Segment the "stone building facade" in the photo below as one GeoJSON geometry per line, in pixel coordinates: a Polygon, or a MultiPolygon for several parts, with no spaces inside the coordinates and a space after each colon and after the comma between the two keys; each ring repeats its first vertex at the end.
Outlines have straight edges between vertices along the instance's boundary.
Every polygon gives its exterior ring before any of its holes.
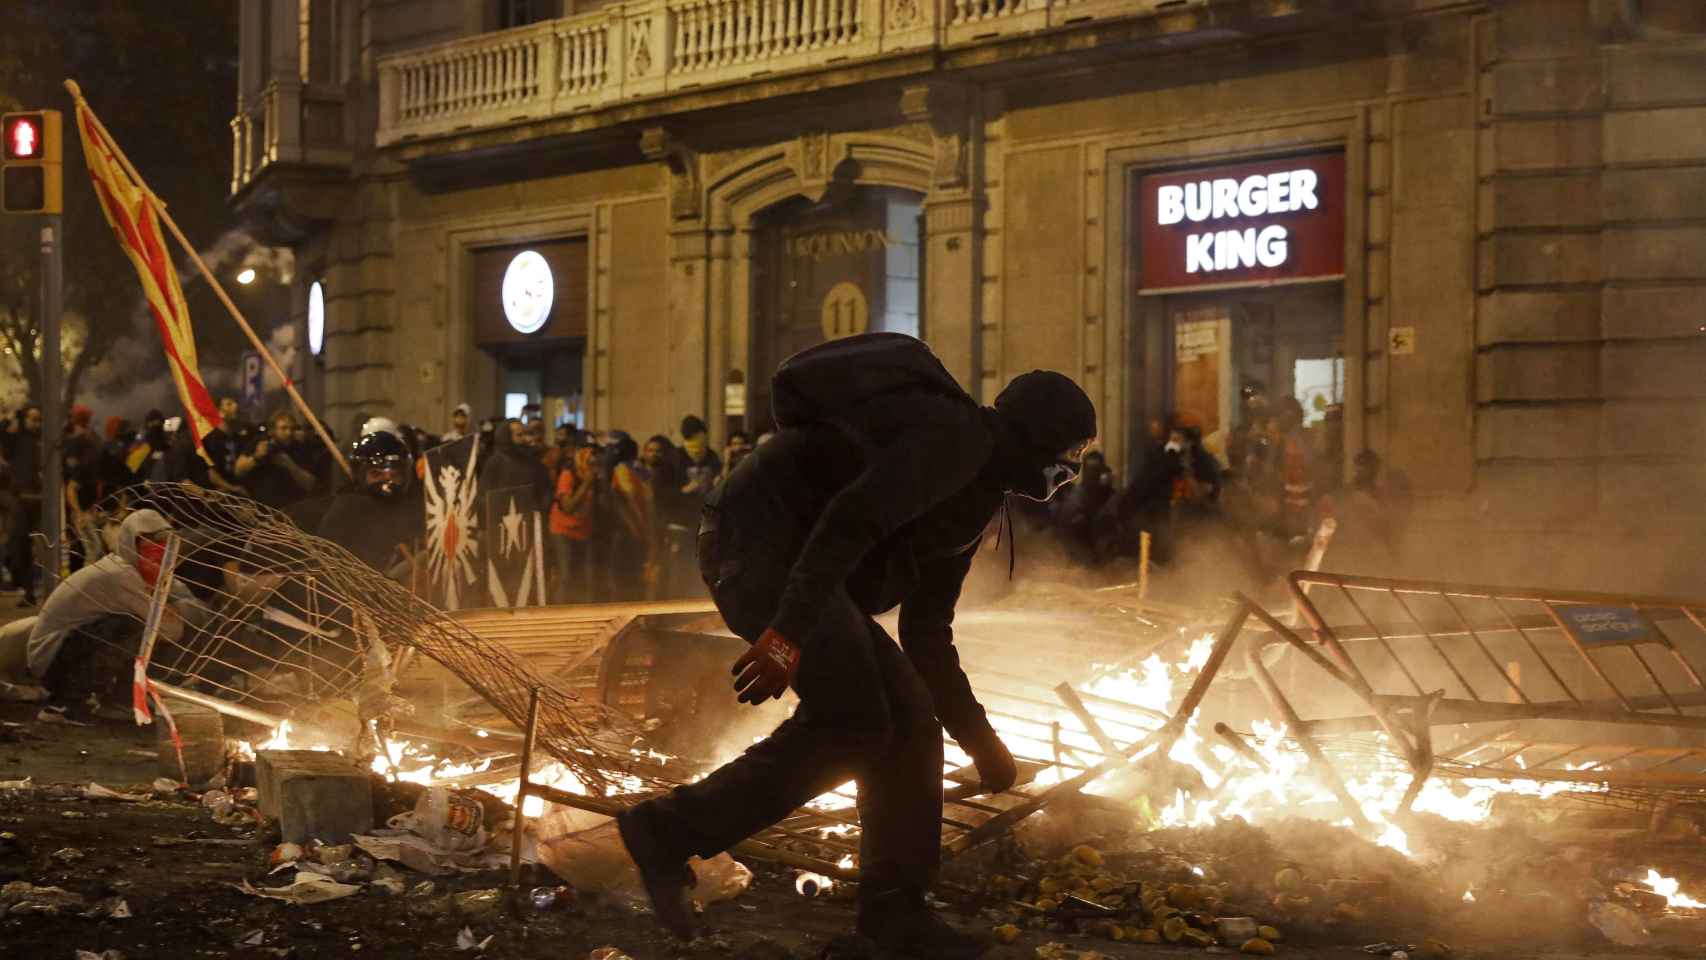
{"type": "Polygon", "coordinates": [[[1706,16],[1691,0],[649,0],[622,4],[449,0],[244,0],[242,85],[234,127],[233,203],[272,239],[297,251],[299,317],[322,347],[306,380],[337,428],[359,409],[437,425],[463,400],[488,415],[523,397],[590,426],[669,433],[685,412],[703,414],[715,433],[762,425],[767,370],[790,350],[858,328],[915,331],[985,401],[1012,375],[1040,366],[1073,374],[1098,401],[1110,462],[1132,469],[1153,420],[1188,412],[1219,445],[1238,425],[1244,391],[1298,397],[1311,420],[1329,418],[1346,454],[1375,449],[1415,490],[1410,574],[1695,593],[1706,498],[1706,16]],[[510,269],[530,249],[550,271],[510,269]]]}

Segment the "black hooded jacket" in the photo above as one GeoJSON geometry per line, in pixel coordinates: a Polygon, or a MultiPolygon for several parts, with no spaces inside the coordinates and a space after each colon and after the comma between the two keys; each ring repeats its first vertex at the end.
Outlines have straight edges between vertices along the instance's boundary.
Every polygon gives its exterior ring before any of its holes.
{"type": "MultiPolygon", "coordinates": [[[[899,606],[899,642],[930,688],[940,720],[951,735],[962,742],[989,734],[989,726],[964,674],[952,641],[953,613],[979,543],[1018,475],[1031,468],[1034,459],[999,413],[966,400],[921,393],[899,393],[869,400],[841,418],[841,425],[819,424],[780,431],[751,455],[753,471],[785,518],[765,529],[769,549],[782,551],[791,567],[771,626],[793,641],[808,636],[814,615],[831,592],[842,586],[862,612],[874,616],[899,606]]],[[[741,486],[731,481],[727,496],[738,496],[741,486]]]]}
{"type": "Polygon", "coordinates": [[[552,476],[535,451],[514,443],[507,425],[500,421],[494,433],[495,445],[491,455],[480,467],[480,489],[483,494],[519,487],[528,487],[532,498],[527,507],[533,510],[548,509],[552,494],[552,476]]]}

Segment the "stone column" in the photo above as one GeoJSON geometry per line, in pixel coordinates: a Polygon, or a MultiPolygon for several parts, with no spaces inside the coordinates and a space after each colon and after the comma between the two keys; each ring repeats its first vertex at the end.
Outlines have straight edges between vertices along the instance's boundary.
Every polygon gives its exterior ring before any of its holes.
{"type": "Polygon", "coordinates": [[[900,110],[908,121],[927,125],[932,139],[933,161],[930,190],[925,199],[924,276],[924,336],[952,374],[975,395],[980,383],[981,361],[979,342],[981,200],[976,172],[977,122],[973,98],[965,86],[931,81],[903,89],[900,110]]]}

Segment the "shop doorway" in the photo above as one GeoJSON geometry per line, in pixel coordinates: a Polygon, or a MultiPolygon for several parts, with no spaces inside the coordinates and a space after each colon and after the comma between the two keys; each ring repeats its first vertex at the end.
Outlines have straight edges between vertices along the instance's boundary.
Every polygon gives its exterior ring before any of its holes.
{"type": "Polygon", "coordinates": [[[499,369],[499,394],[494,405],[506,417],[522,418],[537,410],[539,417],[551,428],[565,423],[580,429],[586,424],[582,396],[584,341],[576,339],[539,348],[507,347],[494,351],[499,369]]]}
{"type": "Polygon", "coordinates": [[[1181,424],[1200,432],[1202,449],[1216,457],[1223,469],[1237,475],[1249,472],[1250,443],[1272,429],[1272,421],[1293,403],[1322,474],[1343,473],[1343,407],[1345,396],[1342,285],[1334,282],[1159,297],[1150,313],[1156,327],[1161,390],[1152,397],[1145,417],[1153,437],[1165,426],[1181,424]]]}
{"type": "Polygon", "coordinates": [[[471,394],[486,397],[484,409],[506,417],[541,420],[549,427],[565,423],[584,428],[583,369],[587,338],[588,245],[585,237],[568,237],[478,249],[473,254],[473,332],[476,346],[492,360],[490,365],[481,364],[471,394]]]}
{"type": "Polygon", "coordinates": [[[1346,395],[1342,285],[1337,281],[1140,297],[1137,307],[1134,368],[1141,371],[1130,435],[1132,477],[1166,468],[1165,446],[1175,426],[1183,431],[1182,439],[1213,459],[1215,471],[1230,490],[1273,480],[1275,449],[1288,413],[1300,421],[1297,430],[1287,434],[1294,461],[1302,450],[1315,494],[1332,490],[1346,474],[1344,411],[1346,395]]]}
{"type": "Polygon", "coordinates": [[[768,380],[777,365],[790,354],[832,339],[874,330],[923,336],[923,255],[922,195],[898,188],[858,187],[816,204],[799,197],[767,210],[755,223],[753,266],[754,317],[751,329],[749,390],[745,416],[731,418],[731,428],[761,431],[769,428],[768,380]]]}

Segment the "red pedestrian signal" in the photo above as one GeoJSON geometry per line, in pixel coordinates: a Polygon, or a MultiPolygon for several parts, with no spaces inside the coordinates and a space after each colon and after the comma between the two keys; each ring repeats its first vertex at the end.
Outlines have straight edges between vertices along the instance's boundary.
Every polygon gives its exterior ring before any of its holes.
{"type": "Polygon", "coordinates": [[[4,124],[5,160],[34,160],[41,159],[42,145],[42,119],[40,114],[15,114],[7,117],[4,124]]]}
{"type": "Polygon", "coordinates": [[[0,118],[0,210],[9,213],[59,214],[62,210],[61,181],[61,114],[53,109],[10,113],[0,118]]]}

